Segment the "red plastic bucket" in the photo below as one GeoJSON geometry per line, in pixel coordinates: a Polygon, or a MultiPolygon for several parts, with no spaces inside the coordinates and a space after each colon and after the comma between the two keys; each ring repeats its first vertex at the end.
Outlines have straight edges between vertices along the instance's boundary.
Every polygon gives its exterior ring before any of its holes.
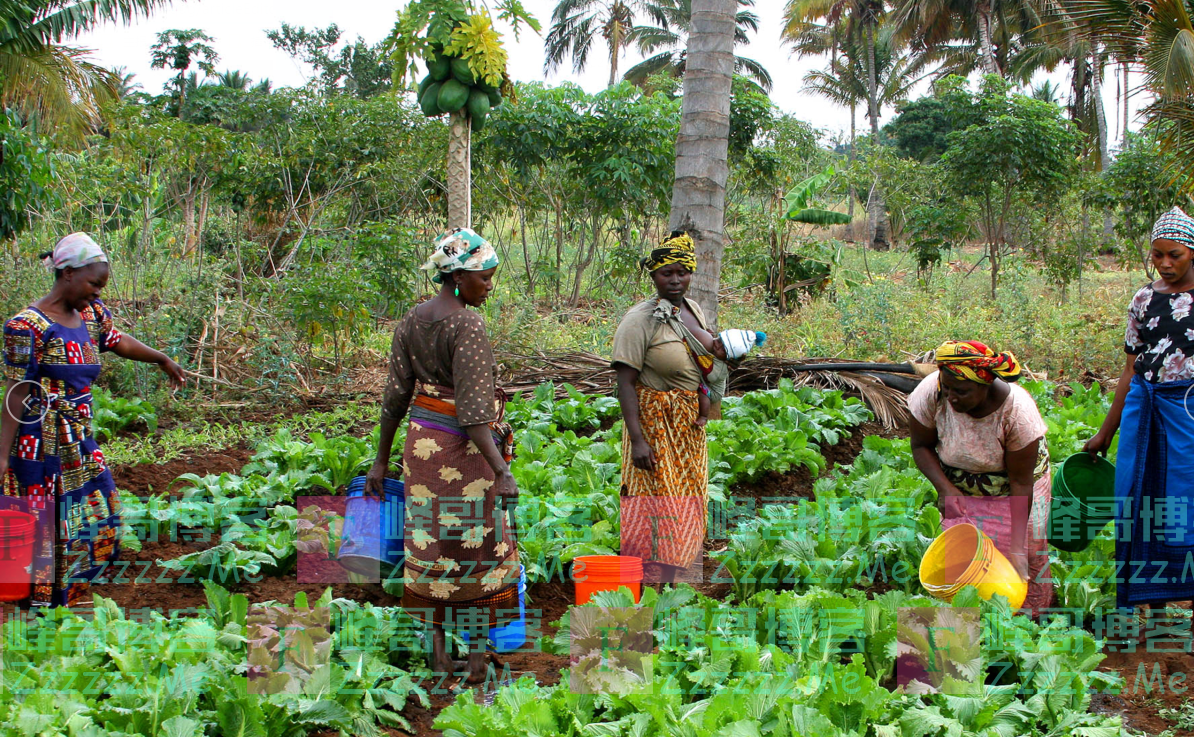
{"type": "Polygon", "coordinates": [[[35,532],[35,519],[32,515],[22,512],[10,510],[0,510],[0,601],[16,601],[29,597],[32,589],[32,561],[35,532]]]}
{"type": "Polygon", "coordinates": [[[627,586],[633,594],[636,604],[639,600],[643,574],[642,559],[630,556],[579,556],[573,560],[572,575],[575,585],[577,606],[582,605],[589,601],[593,593],[600,591],[615,591],[621,586],[627,586]]]}

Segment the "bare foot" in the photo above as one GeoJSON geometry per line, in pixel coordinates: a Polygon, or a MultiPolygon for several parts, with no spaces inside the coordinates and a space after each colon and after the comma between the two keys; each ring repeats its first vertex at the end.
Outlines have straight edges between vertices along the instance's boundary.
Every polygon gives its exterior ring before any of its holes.
{"type": "Polygon", "coordinates": [[[485,651],[478,652],[470,652],[466,668],[468,674],[463,683],[471,685],[482,683],[486,679],[487,673],[487,660],[485,651]]]}

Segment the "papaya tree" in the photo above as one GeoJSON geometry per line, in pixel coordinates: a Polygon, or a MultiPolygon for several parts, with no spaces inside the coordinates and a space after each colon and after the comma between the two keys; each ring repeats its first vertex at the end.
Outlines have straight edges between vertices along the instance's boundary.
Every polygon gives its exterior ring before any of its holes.
{"type": "MultiPolygon", "coordinates": [[[[483,127],[490,109],[497,106],[514,89],[506,73],[507,55],[489,7],[480,0],[413,0],[401,11],[387,42],[394,68],[395,87],[417,78],[419,62],[426,68],[426,74],[418,84],[417,91],[420,106],[427,117],[449,116],[450,128],[447,167],[448,228],[467,227],[471,225],[471,132],[483,127]]],[[[517,0],[499,0],[495,5],[497,18],[509,24],[517,37],[523,24],[538,32],[541,26],[517,0]]]]}

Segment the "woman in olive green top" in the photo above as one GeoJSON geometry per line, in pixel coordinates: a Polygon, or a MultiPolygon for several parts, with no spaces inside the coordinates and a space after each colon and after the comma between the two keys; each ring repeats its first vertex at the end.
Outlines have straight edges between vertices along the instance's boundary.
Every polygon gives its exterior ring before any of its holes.
{"type": "Polygon", "coordinates": [[[699,306],[685,297],[696,265],[692,240],[684,233],[675,233],[642,262],[652,277],[658,294],[632,308],[624,317],[615,335],[611,363],[617,373],[620,402],[624,420],[621,498],[621,554],[644,559],[644,582],[671,582],[700,557],[706,531],[708,471],[706,434],[698,419],[698,394],[702,377],[685,334],[709,329],[699,306]]]}

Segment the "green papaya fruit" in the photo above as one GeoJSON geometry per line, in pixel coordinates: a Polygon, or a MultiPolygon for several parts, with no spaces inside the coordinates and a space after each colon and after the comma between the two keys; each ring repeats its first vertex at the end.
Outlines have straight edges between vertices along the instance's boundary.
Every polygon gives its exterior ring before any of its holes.
{"type": "Polygon", "coordinates": [[[440,110],[449,113],[453,113],[462,109],[468,101],[469,88],[454,79],[449,79],[443,83],[438,92],[437,103],[440,110]]]}
{"type": "Polygon", "coordinates": [[[475,77],[466,60],[458,57],[451,59],[452,76],[463,85],[470,86],[476,82],[475,77]]]}
{"type": "Polygon", "coordinates": [[[427,61],[430,76],[437,82],[442,82],[448,79],[451,74],[451,64],[448,58],[437,54],[427,61]]]}
{"type": "Polygon", "coordinates": [[[434,81],[424,92],[420,97],[419,100],[422,111],[426,117],[436,117],[444,112],[438,107],[438,97],[442,84],[434,81]]]}
{"type": "Polygon", "coordinates": [[[470,91],[467,106],[469,116],[472,122],[472,129],[477,132],[484,127],[490,107],[489,98],[487,94],[480,89],[475,88],[470,91]]]}
{"type": "Polygon", "coordinates": [[[503,98],[498,90],[495,89],[491,91],[485,90],[490,106],[491,107],[497,107],[501,105],[503,98]]]}
{"type": "Polygon", "coordinates": [[[436,81],[430,75],[426,75],[420,82],[417,89],[417,99],[421,100],[423,95],[428,87],[436,81]]]}

